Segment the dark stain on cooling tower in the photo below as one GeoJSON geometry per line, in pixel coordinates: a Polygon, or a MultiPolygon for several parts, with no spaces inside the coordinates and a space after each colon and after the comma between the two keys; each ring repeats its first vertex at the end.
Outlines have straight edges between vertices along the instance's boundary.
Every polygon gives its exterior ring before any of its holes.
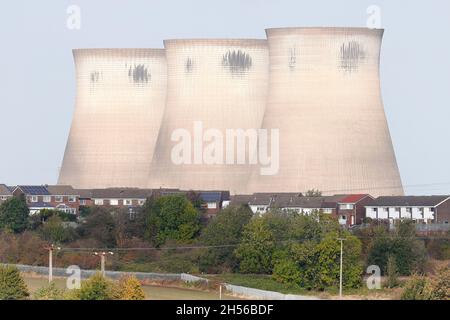
{"type": "Polygon", "coordinates": [[[291,71],[295,70],[296,62],[296,49],[294,46],[293,48],[289,48],[288,57],[288,66],[291,71]]]}
{"type": "Polygon", "coordinates": [[[235,51],[235,50],[232,51],[230,50],[223,55],[222,62],[222,66],[226,68],[233,74],[242,74],[248,71],[252,66],[252,59],[250,55],[240,50],[235,51]]]}
{"type": "Polygon", "coordinates": [[[185,64],[185,72],[188,73],[192,73],[194,65],[192,60],[191,58],[187,58],[185,64]]]}
{"type": "Polygon", "coordinates": [[[90,82],[93,83],[98,83],[101,77],[101,73],[97,71],[92,71],[90,74],[90,82]]]}
{"type": "Polygon", "coordinates": [[[366,57],[365,51],[357,41],[350,41],[341,45],[340,52],[340,67],[342,71],[348,72],[352,72],[357,71],[361,63],[366,57]]]}
{"type": "Polygon", "coordinates": [[[151,78],[151,76],[150,72],[147,67],[143,64],[140,64],[132,66],[128,69],[128,76],[130,80],[131,81],[136,84],[145,84],[149,82],[151,78]]]}

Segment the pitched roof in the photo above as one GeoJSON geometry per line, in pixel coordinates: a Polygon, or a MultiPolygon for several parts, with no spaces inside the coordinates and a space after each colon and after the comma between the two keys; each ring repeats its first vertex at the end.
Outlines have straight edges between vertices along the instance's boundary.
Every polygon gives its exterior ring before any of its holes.
{"type": "Polygon", "coordinates": [[[382,196],[377,198],[370,202],[367,206],[383,206],[387,207],[391,206],[406,207],[410,206],[421,207],[421,206],[428,207],[433,207],[450,198],[450,195],[437,195],[433,196],[382,196]]]}
{"type": "Polygon", "coordinates": [[[47,189],[51,195],[78,195],[77,190],[75,190],[72,186],[64,185],[49,185],[48,184],[47,189]]]}
{"type": "Polygon", "coordinates": [[[356,203],[369,196],[370,198],[370,195],[366,194],[353,194],[343,197],[340,201],[339,199],[339,203],[347,203],[352,204],[356,203]]]}
{"type": "Polygon", "coordinates": [[[34,202],[36,203],[32,203],[28,206],[32,209],[35,208],[46,208],[53,209],[55,208],[52,204],[44,202],[34,202]]]}
{"type": "Polygon", "coordinates": [[[0,195],[4,195],[4,196],[6,195],[11,196],[12,194],[12,193],[9,189],[5,184],[0,184],[0,195]]]}
{"type": "Polygon", "coordinates": [[[337,204],[338,200],[342,199],[343,196],[339,195],[333,196],[305,196],[300,193],[255,193],[249,203],[251,205],[266,205],[270,207],[281,208],[335,208],[337,204]]]}
{"type": "Polygon", "coordinates": [[[230,204],[233,205],[248,205],[251,200],[253,199],[253,195],[234,195],[230,196],[230,204]]]}
{"type": "Polygon", "coordinates": [[[199,196],[202,201],[207,202],[219,202],[230,199],[230,195],[228,191],[199,191],[199,196]]]}
{"type": "Polygon", "coordinates": [[[42,186],[23,185],[19,185],[15,188],[19,188],[24,194],[29,195],[50,195],[50,194],[46,187],[41,185],[42,186]]]}
{"type": "Polygon", "coordinates": [[[145,199],[151,196],[153,191],[150,189],[128,188],[108,188],[104,189],[92,189],[92,198],[102,199],[106,199],[110,198],[115,199],[145,199]]]}

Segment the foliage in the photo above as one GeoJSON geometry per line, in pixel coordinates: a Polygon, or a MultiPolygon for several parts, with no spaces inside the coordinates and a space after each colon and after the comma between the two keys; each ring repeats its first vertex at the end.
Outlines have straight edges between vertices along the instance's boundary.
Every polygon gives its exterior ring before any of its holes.
{"type": "Polygon", "coordinates": [[[130,275],[128,276],[123,276],[119,281],[114,287],[113,291],[112,296],[115,300],[145,300],[145,294],[139,281],[135,276],[130,275]]]}
{"type": "MultiPolygon", "coordinates": [[[[241,238],[244,227],[250,220],[253,214],[248,206],[230,206],[223,210],[213,218],[203,231],[200,237],[200,242],[205,245],[214,246],[221,246],[225,244],[233,245],[238,244],[241,238]]],[[[216,272],[226,270],[235,270],[238,264],[233,252],[235,247],[230,246],[228,247],[223,247],[209,248],[201,255],[199,264],[202,271],[209,272],[216,272]]]]}
{"type": "Polygon", "coordinates": [[[100,273],[97,273],[81,283],[81,288],[77,292],[77,297],[81,300],[109,300],[113,299],[113,286],[112,282],[103,277],[100,273]]]}
{"type": "Polygon", "coordinates": [[[391,255],[388,257],[387,266],[387,276],[386,287],[391,288],[398,286],[399,282],[398,283],[398,278],[397,263],[395,257],[396,256],[391,255]]]}
{"type": "Polygon", "coordinates": [[[450,267],[446,266],[439,269],[438,268],[437,274],[433,277],[431,281],[432,295],[431,294],[432,299],[441,300],[450,300],[450,267]]]}
{"type": "Polygon", "coordinates": [[[102,246],[107,247],[114,247],[116,244],[114,232],[115,225],[112,213],[105,208],[97,207],[93,207],[91,212],[86,218],[83,223],[78,228],[78,232],[81,237],[92,238],[98,241],[102,246]]]}
{"type": "Polygon", "coordinates": [[[308,197],[317,197],[322,196],[322,192],[321,191],[317,189],[318,190],[314,189],[309,189],[311,190],[306,191],[305,196],[308,197]]]}
{"type": "Polygon", "coordinates": [[[17,300],[26,299],[29,295],[28,289],[19,271],[16,267],[10,266],[4,266],[0,265],[0,300],[17,300]]]}
{"type": "Polygon", "coordinates": [[[58,216],[54,215],[49,218],[39,229],[41,233],[43,239],[53,243],[63,243],[73,241],[75,237],[75,233],[74,229],[70,227],[58,216]]]}
{"type": "Polygon", "coordinates": [[[272,274],[273,279],[281,283],[297,286],[301,283],[302,275],[299,268],[297,264],[294,260],[290,259],[283,259],[279,260],[274,264],[273,275],[272,274]]]}
{"type": "Polygon", "coordinates": [[[427,280],[425,276],[414,275],[410,280],[406,282],[401,297],[402,300],[431,300],[431,289],[427,280]]]}
{"type": "Polygon", "coordinates": [[[40,288],[33,294],[33,298],[36,300],[63,300],[64,298],[64,290],[58,289],[54,281],[45,286],[40,288]]]}
{"type": "Polygon", "coordinates": [[[241,242],[235,252],[236,256],[239,260],[239,270],[243,273],[271,273],[272,269],[272,254],[275,248],[274,236],[269,227],[267,221],[262,217],[255,217],[245,227],[243,233],[241,242]]]}
{"type": "Polygon", "coordinates": [[[378,265],[385,274],[387,271],[387,264],[389,256],[393,256],[396,261],[399,274],[404,275],[408,275],[415,271],[422,271],[424,267],[426,251],[423,243],[415,238],[415,229],[413,223],[409,221],[405,221],[398,224],[395,231],[390,233],[383,229],[378,230],[369,246],[367,262],[368,265],[378,265]]]}
{"type": "Polygon", "coordinates": [[[160,197],[156,199],[150,199],[147,201],[143,211],[147,218],[146,225],[147,225],[146,236],[154,246],[160,246],[170,239],[183,243],[191,241],[198,233],[200,229],[200,217],[199,213],[189,201],[183,195],[170,195],[160,197]]]}
{"type": "Polygon", "coordinates": [[[21,196],[22,197],[12,197],[4,202],[0,206],[0,229],[4,229],[9,230],[15,233],[21,233],[27,228],[28,224],[29,209],[26,203],[25,197],[21,196]]]}

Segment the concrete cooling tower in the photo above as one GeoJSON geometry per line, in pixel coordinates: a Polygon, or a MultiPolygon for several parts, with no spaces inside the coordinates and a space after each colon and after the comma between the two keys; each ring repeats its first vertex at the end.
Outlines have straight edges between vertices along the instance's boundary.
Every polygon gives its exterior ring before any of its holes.
{"type": "Polygon", "coordinates": [[[314,188],[321,190],[324,194],[347,193],[369,193],[373,195],[403,195],[403,190],[384,111],[380,91],[379,66],[380,49],[383,31],[359,28],[277,28],[266,30],[270,55],[270,80],[268,101],[262,127],[266,129],[279,129],[279,170],[277,174],[264,176],[255,171],[249,184],[248,192],[303,191],[314,188]]]}
{"type": "Polygon", "coordinates": [[[74,51],[76,71],[76,107],[58,183],[73,186],[77,188],[132,187],[146,187],[149,169],[165,106],[166,88],[166,63],[164,49],[82,49],[74,51]]]}
{"type": "Polygon", "coordinates": [[[184,189],[199,189],[203,190],[222,189],[237,193],[245,191],[250,173],[249,161],[241,162],[237,161],[237,138],[233,149],[234,155],[226,152],[227,130],[239,129],[243,130],[260,128],[266,103],[268,84],[268,52],[266,40],[200,39],[191,40],[164,40],[168,69],[167,96],[165,113],[149,178],[149,187],[172,187],[184,189]],[[180,151],[178,147],[183,140],[179,136],[184,134],[190,137],[190,150],[183,149],[184,160],[179,162],[172,157],[180,151]],[[226,162],[226,156],[233,156],[235,160],[226,162]],[[208,154],[214,154],[211,160],[204,157],[208,154]],[[210,152],[213,142],[216,147],[214,152],[210,152]]]}

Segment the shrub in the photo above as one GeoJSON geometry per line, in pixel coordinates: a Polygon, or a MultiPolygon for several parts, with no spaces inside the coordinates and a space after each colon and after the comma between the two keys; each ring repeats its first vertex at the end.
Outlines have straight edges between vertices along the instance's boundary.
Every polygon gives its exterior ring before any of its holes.
{"type": "Polygon", "coordinates": [[[436,276],[431,280],[432,294],[432,299],[443,300],[450,300],[450,267],[448,266],[438,270],[436,276]]]}
{"type": "Polygon", "coordinates": [[[64,290],[58,289],[53,281],[46,286],[39,288],[33,295],[34,299],[39,300],[63,300],[64,298],[64,290]]]}
{"type": "Polygon", "coordinates": [[[28,289],[19,271],[16,267],[8,266],[0,266],[0,300],[19,300],[27,298],[29,295],[28,289]]]}
{"type": "Polygon", "coordinates": [[[87,280],[83,281],[77,295],[80,300],[110,300],[114,297],[112,295],[113,285],[110,281],[103,277],[100,273],[96,273],[91,277],[87,280]]]}
{"type": "Polygon", "coordinates": [[[119,281],[114,287],[113,298],[116,300],[145,300],[145,294],[139,281],[135,276],[129,275],[131,276],[123,276],[119,281]]]}
{"type": "Polygon", "coordinates": [[[284,283],[293,286],[298,286],[301,282],[301,273],[298,266],[294,261],[290,259],[285,259],[287,260],[282,260],[277,262],[274,266],[273,275],[272,274],[273,279],[281,283],[284,283]]]}
{"type": "Polygon", "coordinates": [[[387,266],[387,276],[386,287],[391,288],[398,286],[398,276],[397,265],[396,261],[395,256],[391,255],[388,259],[387,266]]]}
{"type": "Polygon", "coordinates": [[[431,300],[431,289],[427,280],[424,276],[414,275],[405,285],[401,296],[401,300],[431,300]]]}

